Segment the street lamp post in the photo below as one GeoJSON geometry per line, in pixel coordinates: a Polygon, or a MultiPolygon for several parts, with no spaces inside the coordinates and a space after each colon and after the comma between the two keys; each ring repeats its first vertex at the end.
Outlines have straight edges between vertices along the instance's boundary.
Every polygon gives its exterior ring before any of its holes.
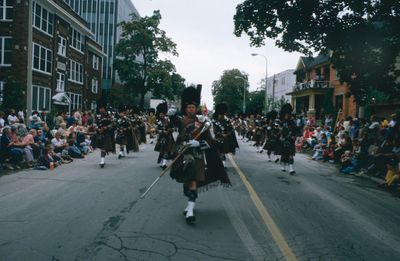
{"type": "Polygon", "coordinates": [[[245,113],[246,107],[245,100],[245,96],[246,86],[247,80],[245,78],[238,76],[233,77],[236,79],[240,79],[243,80],[244,83],[243,88],[243,113],[245,113]]]}
{"type": "MultiPolygon", "coordinates": [[[[267,86],[268,70],[268,61],[266,56],[262,54],[257,53],[253,53],[250,55],[255,56],[260,56],[264,57],[266,64],[265,82],[265,97],[266,111],[270,110],[269,109],[268,99],[267,90],[267,86]]],[[[274,102],[274,97],[272,97],[272,105],[274,102]]]]}

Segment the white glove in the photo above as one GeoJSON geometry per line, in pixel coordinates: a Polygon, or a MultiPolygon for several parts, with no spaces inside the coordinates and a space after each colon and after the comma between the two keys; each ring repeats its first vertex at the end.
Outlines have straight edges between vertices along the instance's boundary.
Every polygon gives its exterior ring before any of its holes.
{"type": "Polygon", "coordinates": [[[199,141],[195,140],[190,140],[187,142],[188,146],[189,144],[191,148],[199,147],[200,145],[199,141]]]}

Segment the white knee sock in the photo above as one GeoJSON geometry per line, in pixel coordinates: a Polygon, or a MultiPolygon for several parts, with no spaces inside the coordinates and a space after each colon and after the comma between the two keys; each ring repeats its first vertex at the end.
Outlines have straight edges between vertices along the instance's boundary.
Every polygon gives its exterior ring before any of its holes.
{"type": "Polygon", "coordinates": [[[289,164],[289,166],[290,172],[294,171],[293,166],[293,164],[289,164]]]}
{"type": "Polygon", "coordinates": [[[193,216],[193,212],[195,204],[196,203],[192,201],[188,201],[188,205],[186,209],[187,212],[186,217],[188,217],[193,216]]]}
{"type": "Polygon", "coordinates": [[[104,164],[105,162],[105,157],[101,157],[101,161],[100,164],[104,164]]]}

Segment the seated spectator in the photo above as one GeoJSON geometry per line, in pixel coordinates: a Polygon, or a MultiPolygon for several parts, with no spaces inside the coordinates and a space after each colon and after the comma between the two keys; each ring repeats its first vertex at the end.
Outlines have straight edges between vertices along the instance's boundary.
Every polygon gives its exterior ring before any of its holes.
{"type": "Polygon", "coordinates": [[[70,157],[75,158],[84,158],[83,154],[82,153],[79,148],[75,145],[75,141],[74,139],[70,139],[68,142],[68,153],[70,157]]]}
{"type": "Polygon", "coordinates": [[[58,166],[60,163],[56,161],[52,152],[51,148],[45,148],[43,152],[43,155],[40,156],[37,163],[36,169],[52,169],[58,166]]]}
{"type": "Polygon", "coordinates": [[[7,118],[7,121],[9,125],[11,125],[19,123],[19,120],[14,109],[10,109],[10,112],[7,118]]]}
{"type": "Polygon", "coordinates": [[[322,144],[318,144],[316,145],[315,145],[313,149],[314,151],[314,153],[312,157],[313,160],[322,160],[323,158],[323,152],[326,147],[326,145],[322,144]]]}
{"type": "Polygon", "coordinates": [[[27,148],[27,144],[23,143],[23,139],[27,134],[27,129],[23,126],[25,125],[14,125],[12,126],[11,127],[11,134],[10,138],[13,145],[12,146],[15,150],[19,150],[23,156],[23,158],[28,166],[29,167],[31,167],[34,160],[33,154],[32,150],[28,147],[27,148]]]}
{"type": "Polygon", "coordinates": [[[379,186],[384,187],[390,188],[398,183],[400,176],[399,164],[398,160],[393,158],[387,164],[387,172],[385,178],[385,182],[380,184],[379,186]]]}
{"type": "Polygon", "coordinates": [[[0,139],[0,156],[1,160],[10,160],[11,166],[7,164],[3,166],[9,169],[13,169],[15,168],[19,169],[19,163],[22,162],[23,158],[23,151],[20,150],[13,147],[14,145],[13,141],[11,139],[11,129],[10,127],[7,127],[3,128],[3,134],[0,139]]]}
{"type": "Polygon", "coordinates": [[[300,152],[303,146],[304,140],[305,139],[301,136],[298,136],[295,141],[295,144],[296,152],[300,152]]]}
{"type": "Polygon", "coordinates": [[[0,135],[2,134],[2,130],[5,126],[5,122],[4,117],[5,113],[2,111],[0,111],[0,135]]]}
{"type": "Polygon", "coordinates": [[[29,122],[28,127],[31,129],[38,129],[42,128],[42,122],[40,116],[39,118],[39,113],[37,111],[33,111],[35,112],[32,112],[32,116],[29,117],[29,122]]]}
{"type": "Polygon", "coordinates": [[[56,153],[62,153],[62,152],[67,146],[65,140],[61,139],[61,134],[60,132],[56,132],[55,136],[51,141],[51,146],[52,150],[56,153]]]}

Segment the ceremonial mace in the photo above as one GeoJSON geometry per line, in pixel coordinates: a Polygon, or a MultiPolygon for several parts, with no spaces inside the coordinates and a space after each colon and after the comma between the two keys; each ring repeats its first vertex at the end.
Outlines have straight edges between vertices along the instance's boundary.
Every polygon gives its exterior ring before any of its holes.
{"type": "MultiPolygon", "coordinates": [[[[188,148],[190,148],[190,145],[185,145],[181,151],[179,153],[174,159],[168,167],[164,169],[161,173],[149,187],[140,197],[141,199],[145,197],[146,195],[152,188],[160,179],[167,171],[171,169],[172,165],[177,161],[188,148]]],[[[197,140],[201,135],[203,133],[210,128],[211,124],[211,123],[206,121],[204,124],[203,128],[201,130],[194,138],[194,140],[197,140]]]]}

